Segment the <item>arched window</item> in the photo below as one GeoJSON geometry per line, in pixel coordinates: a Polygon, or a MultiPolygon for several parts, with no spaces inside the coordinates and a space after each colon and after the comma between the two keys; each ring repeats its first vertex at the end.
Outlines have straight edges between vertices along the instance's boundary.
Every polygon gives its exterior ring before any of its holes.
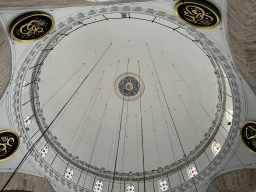
{"type": "Polygon", "coordinates": [[[28,116],[24,118],[24,121],[25,127],[30,127],[28,126],[32,123],[32,119],[31,121],[30,116],[28,116]]]}
{"type": "Polygon", "coordinates": [[[40,155],[43,157],[45,157],[47,155],[48,151],[48,147],[46,145],[45,147],[39,150],[40,155]]]}
{"type": "Polygon", "coordinates": [[[160,191],[167,191],[168,189],[168,184],[166,180],[161,180],[159,181],[160,191]]]}
{"type": "Polygon", "coordinates": [[[226,116],[229,122],[232,122],[233,116],[233,111],[229,109],[226,111],[226,116]]]}
{"type": "Polygon", "coordinates": [[[187,172],[190,179],[191,178],[195,177],[198,173],[195,167],[196,166],[190,165],[188,169],[187,168],[187,172]]]}
{"type": "Polygon", "coordinates": [[[94,191],[97,192],[101,192],[103,187],[103,182],[100,180],[95,183],[94,191]]]}
{"type": "Polygon", "coordinates": [[[73,169],[72,168],[68,168],[65,173],[64,176],[65,178],[71,180],[71,179],[73,175],[73,169]]]}
{"type": "Polygon", "coordinates": [[[129,184],[127,188],[127,192],[135,192],[135,188],[133,184],[129,184]]]}
{"type": "Polygon", "coordinates": [[[24,91],[28,86],[27,87],[28,82],[26,81],[24,81],[23,84],[22,90],[24,91]]]}
{"type": "Polygon", "coordinates": [[[215,155],[217,155],[221,149],[221,145],[219,143],[215,142],[213,142],[212,145],[212,150],[215,155]]]}

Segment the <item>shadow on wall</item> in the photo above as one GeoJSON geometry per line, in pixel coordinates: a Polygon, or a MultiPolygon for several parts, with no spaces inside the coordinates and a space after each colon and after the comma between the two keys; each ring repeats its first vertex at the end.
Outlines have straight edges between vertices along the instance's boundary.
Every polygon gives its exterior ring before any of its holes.
{"type": "Polygon", "coordinates": [[[256,169],[241,169],[243,170],[239,170],[228,172],[216,177],[210,184],[206,192],[255,192],[256,190],[256,169]]]}
{"type": "MultiPolygon", "coordinates": [[[[54,192],[54,190],[49,182],[45,179],[37,176],[21,173],[16,173],[10,182],[5,189],[4,192],[54,192]]],[[[0,191],[11,175],[13,173],[0,173],[0,191]]]]}

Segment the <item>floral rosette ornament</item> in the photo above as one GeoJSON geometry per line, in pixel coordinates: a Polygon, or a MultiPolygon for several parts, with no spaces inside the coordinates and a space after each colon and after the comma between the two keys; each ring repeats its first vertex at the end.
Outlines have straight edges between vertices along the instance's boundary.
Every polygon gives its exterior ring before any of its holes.
{"type": "Polygon", "coordinates": [[[94,191],[97,192],[101,192],[102,191],[103,183],[103,182],[99,180],[99,182],[98,180],[95,184],[94,191]]]}
{"type": "Polygon", "coordinates": [[[71,180],[71,179],[73,175],[73,169],[67,169],[64,175],[65,178],[71,180]]]}
{"type": "Polygon", "coordinates": [[[198,173],[195,167],[193,166],[189,166],[188,173],[188,174],[190,178],[195,177],[198,173]]]}
{"type": "Polygon", "coordinates": [[[135,187],[131,184],[127,187],[127,192],[134,192],[135,187]]]}
{"type": "Polygon", "coordinates": [[[160,183],[160,191],[167,191],[168,190],[168,186],[167,181],[163,180],[161,180],[160,183]]]}
{"type": "Polygon", "coordinates": [[[29,125],[30,125],[32,121],[28,115],[25,119],[24,117],[24,123],[25,127],[29,127],[29,125]]]}
{"type": "Polygon", "coordinates": [[[39,154],[43,157],[45,157],[47,155],[48,151],[48,147],[46,145],[45,147],[40,150],[39,149],[39,154]]]}

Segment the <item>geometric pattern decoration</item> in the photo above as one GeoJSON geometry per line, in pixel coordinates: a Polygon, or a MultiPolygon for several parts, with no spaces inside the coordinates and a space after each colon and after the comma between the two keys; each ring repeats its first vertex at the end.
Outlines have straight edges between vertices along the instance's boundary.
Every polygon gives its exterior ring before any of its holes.
{"type": "Polygon", "coordinates": [[[214,28],[219,24],[220,20],[220,14],[219,12],[211,3],[203,1],[193,0],[182,0],[175,6],[175,10],[174,11],[177,17],[183,22],[193,27],[203,29],[209,29],[214,28]]]}
{"type": "Polygon", "coordinates": [[[114,90],[117,96],[121,99],[125,101],[133,101],[139,99],[143,94],[145,89],[145,85],[142,79],[136,74],[129,72],[121,74],[117,77],[114,83],[114,90]]]}
{"type": "Polygon", "coordinates": [[[103,186],[103,182],[100,180],[96,182],[94,187],[94,191],[97,192],[102,192],[103,186]]]}
{"type": "Polygon", "coordinates": [[[35,11],[37,12],[32,12],[26,13],[18,17],[11,23],[10,28],[11,37],[15,40],[19,42],[25,42],[23,43],[32,42],[38,40],[44,37],[50,33],[53,29],[55,24],[53,17],[46,13],[35,11]]]}
{"type": "Polygon", "coordinates": [[[48,147],[46,145],[45,147],[40,150],[39,149],[39,154],[43,157],[45,157],[47,155],[48,151],[48,147]]]}
{"type": "Polygon", "coordinates": [[[233,111],[229,109],[228,109],[226,113],[226,117],[231,123],[233,119],[233,111]]]}
{"type": "Polygon", "coordinates": [[[71,180],[71,179],[73,175],[73,169],[72,168],[68,168],[65,173],[64,176],[65,178],[71,180]]]}
{"type": "Polygon", "coordinates": [[[167,191],[168,189],[168,184],[166,180],[160,180],[159,184],[160,186],[160,191],[167,191]]]}
{"type": "Polygon", "coordinates": [[[221,145],[217,142],[213,142],[212,145],[212,150],[215,156],[216,155],[217,155],[221,149],[221,145]]]}
{"type": "Polygon", "coordinates": [[[28,82],[27,81],[23,81],[23,88],[22,89],[23,91],[26,90],[28,86],[27,87],[28,82]]]}
{"type": "Polygon", "coordinates": [[[134,185],[130,184],[129,184],[127,188],[127,192],[135,192],[135,188],[134,185]]]}
{"type": "Polygon", "coordinates": [[[32,123],[32,119],[31,121],[30,116],[26,116],[28,117],[24,118],[24,122],[26,128],[27,127],[32,123]]]}
{"type": "Polygon", "coordinates": [[[187,172],[190,179],[191,178],[195,177],[198,173],[195,167],[196,166],[190,165],[188,169],[187,168],[187,172]]]}

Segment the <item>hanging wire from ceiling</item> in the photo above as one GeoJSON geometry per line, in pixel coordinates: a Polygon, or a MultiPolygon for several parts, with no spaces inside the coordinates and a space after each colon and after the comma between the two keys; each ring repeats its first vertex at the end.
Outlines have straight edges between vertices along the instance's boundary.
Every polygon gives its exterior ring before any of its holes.
{"type": "MultiPolygon", "coordinates": [[[[181,146],[185,161],[186,161],[188,168],[189,166],[186,156],[183,146],[181,142],[181,140],[176,127],[174,120],[172,115],[168,104],[163,90],[160,79],[159,78],[158,74],[156,70],[154,62],[150,51],[147,42],[146,45],[148,49],[149,54],[154,68],[155,70],[156,76],[157,76],[160,87],[165,100],[165,102],[167,106],[172,122],[176,133],[179,141],[180,145],[181,146]]],[[[198,191],[194,178],[192,178],[193,180],[193,182],[197,192],[198,192],[198,191]]]]}
{"type": "Polygon", "coordinates": [[[73,97],[75,96],[77,92],[83,84],[85,81],[96,67],[100,61],[106,53],[112,44],[111,42],[110,44],[100,58],[93,67],[75,91],[65,104],[58,113],[49,125],[38,139],[31,147],[20,162],[3,187],[1,191],[3,191],[13,177],[17,171],[22,165],[25,161],[31,152],[44,135],[49,129],[54,122],[65,108],[73,97]]]}
{"type": "MultiPolygon", "coordinates": [[[[142,149],[143,165],[143,169],[144,185],[144,192],[146,192],[145,177],[145,163],[144,150],[144,146],[143,135],[144,137],[143,132],[143,120],[142,113],[142,109],[141,96],[140,99],[140,107],[141,123],[141,133],[142,149]]],[[[139,74],[139,78],[140,76],[140,65],[138,60],[139,74]]],[[[139,79],[139,84],[140,82],[140,77],[139,79]]]]}

